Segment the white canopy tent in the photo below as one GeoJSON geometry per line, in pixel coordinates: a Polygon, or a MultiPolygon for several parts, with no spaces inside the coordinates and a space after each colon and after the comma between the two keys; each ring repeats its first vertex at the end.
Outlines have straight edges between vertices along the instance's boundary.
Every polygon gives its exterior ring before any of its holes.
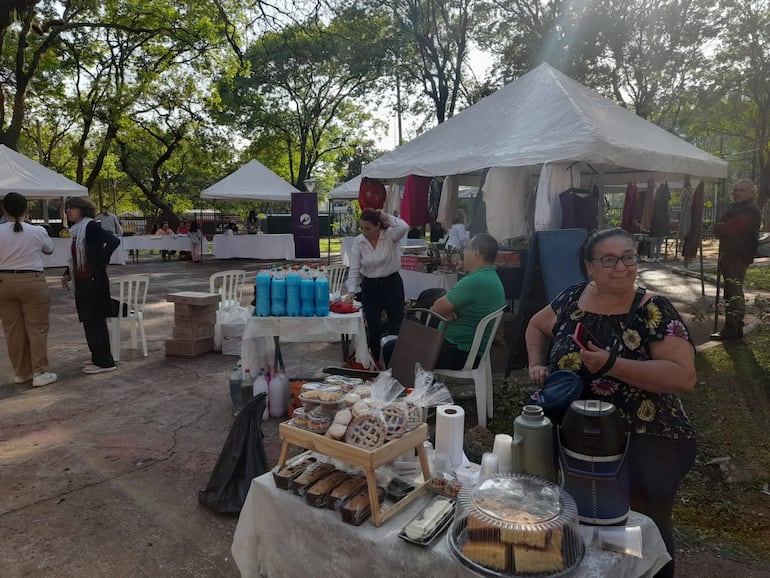
{"type": "Polygon", "coordinates": [[[17,192],[29,199],[40,199],[60,197],[71,197],[88,196],[87,188],[59,174],[31,159],[3,145],[0,145],[0,195],[4,195],[10,192],[17,192]]]}
{"type": "Polygon", "coordinates": [[[202,191],[201,198],[236,202],[249,201],[278,201],[291,202],[291,193],[301,192],[256,160],[252,160],[221,180],[202,191]]]}
{"type": "Polygon", "coordinates": [[[362,178],[363,176],[359,175],[340,184],[329,192],[329,198],[333,200],[351,200],[358,199],[359,195],[359,190],[362,178]]]}
{"type": "Polygon", "coordinates": [[[425,176],[472,175],[490,167],[529,167],[534,175],[546,163],[581,163],[581,170],[599,175],[603,184],[645,179],[655,175],[658,180],[686,175],[715,179],[727,177],[727,163],[632,113],[546,64],[542,65],[441,124],[365,166],[361,174],[367,177],[396,180],[411,174],[425,176]]]}

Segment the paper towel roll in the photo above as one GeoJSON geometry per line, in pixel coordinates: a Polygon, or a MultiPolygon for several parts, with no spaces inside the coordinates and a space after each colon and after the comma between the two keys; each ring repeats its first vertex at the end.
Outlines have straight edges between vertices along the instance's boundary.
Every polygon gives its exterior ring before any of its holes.
{"type": "Polygon", "coordinates": [[[463,454],[464,412],[462,407],[455,405],[444,405],[437,408],[435,444],[436,452],[445,452],[449,457],[454,469],[462,464],[463,454]]]}

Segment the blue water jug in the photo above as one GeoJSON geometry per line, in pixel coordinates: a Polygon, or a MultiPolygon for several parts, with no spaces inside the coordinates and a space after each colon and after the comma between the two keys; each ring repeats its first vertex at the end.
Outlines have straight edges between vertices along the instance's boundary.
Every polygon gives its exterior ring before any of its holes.
{"type": "Polygon", "coordinates": [[[315,292],[315,312],[316,316],[323,317],[329,315],[329,301],[330,293],[328,280],[323,273],[322,270],[317,278],[316,277],[314,286],[315,292]]]}
{"type": "Polygon", "coordinates": [[[315,287],[313,279],[307,277],[301,279],[300,286],[301,308],[301,315],[304,317],[310,317],[315,316],[315,295],[314,297],[315,287]]]}
{"type": "Polygon", "coordinates": [[[262,270],[256,277],[256,299],[255,316],[264,317],[270,316],[271,307],[270,296],[271,277],[266,271],[262,270]]]}
{"type": "Polygon", "coordinates": [[[296,317],[300,315],[300,279],[299,274],[295,271],[291,271],[286,278],[286,315],[292,317],[296,317]]]}
{"type": "Polygon", "coordinates": [[[282,274],[278,274],[273,277],[271,288],[271,312],[272,316],[286,316],[286,297],[287,293],[286,284],[286,279],[283,278],[282,274]]]}

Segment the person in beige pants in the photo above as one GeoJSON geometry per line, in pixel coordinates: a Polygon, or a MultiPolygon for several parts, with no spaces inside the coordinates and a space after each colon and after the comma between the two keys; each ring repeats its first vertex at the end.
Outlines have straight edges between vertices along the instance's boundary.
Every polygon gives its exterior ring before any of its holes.
{"type": "Polygon", "coordinates": [[[23,219],[27,209],[26,199],[18,193],[8,193],[4,200],[5,209],[9,216],[9,222],[0,225],[0,315],[6,339],[9,357],[15,372],[15,383],[20,384],[31,380],[34,387],[47,385],[57,380],[56,374],[48,371],[47,340],[49,326],[50,296],[43,270],[43,254],[52,254],[53,244],[44,228],[24,223],[23,219]]]}

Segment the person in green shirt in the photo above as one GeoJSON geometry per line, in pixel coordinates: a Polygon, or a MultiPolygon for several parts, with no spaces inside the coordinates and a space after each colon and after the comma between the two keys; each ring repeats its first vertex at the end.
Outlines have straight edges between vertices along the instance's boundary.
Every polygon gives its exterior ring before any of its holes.
{"type": "MultiPolygon", "coordinates": [[[[498,243],[490,234],[482,233],[473,237],[464,249],[464,269],[467,273],[456,285],[434,303],[431,309],[450,320],[445,327],[444,342],[435,368],[445,369],[461,369],[465,363],[472,344],[477,326],[484,317],[500,309],[506,305],[504,289],[494,265],[497,255],[498,243]]],[[[483,350],[491,335],[485,335],[479,350],[483,350]]]]}

